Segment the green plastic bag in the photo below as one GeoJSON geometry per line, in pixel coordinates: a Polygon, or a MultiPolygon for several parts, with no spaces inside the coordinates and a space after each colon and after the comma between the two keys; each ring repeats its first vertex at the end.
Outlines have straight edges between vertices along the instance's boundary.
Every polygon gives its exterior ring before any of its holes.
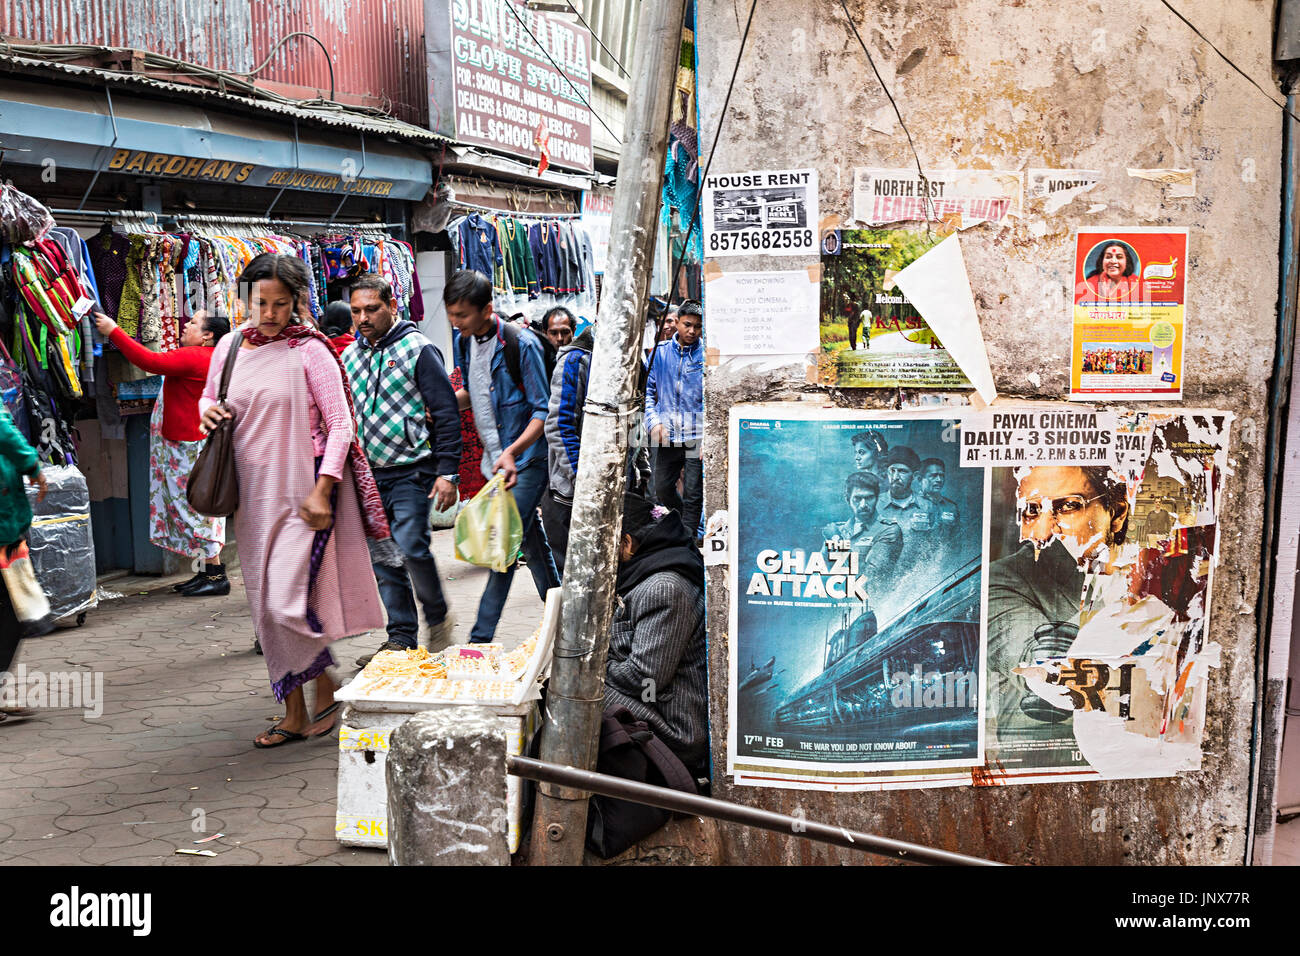
{"type": "Polygon", "coordinates": [[[515,562],[522,540],[522,521],[512,493],[504,487],[504,473],[498,473],[464,506],[456,518],[454,530],[455,555],[460,560],[504,573],[515,562]]]}

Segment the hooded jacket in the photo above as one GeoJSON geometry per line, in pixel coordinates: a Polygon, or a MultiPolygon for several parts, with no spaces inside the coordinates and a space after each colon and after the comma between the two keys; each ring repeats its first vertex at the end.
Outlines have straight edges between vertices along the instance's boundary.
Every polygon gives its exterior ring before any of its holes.
{"type": "Polygon", "coordinates": [[[460,416],[457,401],[440,352],[410,321],[398,321],[376,345],[361,334],[342,354],[354,397],[358,435],[371,466],[378,469],[406,466],[432,458],[438,475],[458,474],[461,454],[460,416]]]}
{"type": "Polygon", "coordinates": [[[548,466],[550,486],[553,495],[567,502],[572,500],[578,463],[583,417],[594,339],[594,326],[589,328],[559,351],[552,380],[550,401],[544,431],[548,449],[548,466]]]}
{"type": "Polygon", "coordinates": [[[620,601],[611,630],[606,675],[604,709],[621,705],[648,723],[665,743],[692,769],[698,769],[708,755],[707,651],[705,633],[704,578],[703,561],[676,512],[669,512],[645,535],[633,557],[619,566],[616,588],[620,601]]]}

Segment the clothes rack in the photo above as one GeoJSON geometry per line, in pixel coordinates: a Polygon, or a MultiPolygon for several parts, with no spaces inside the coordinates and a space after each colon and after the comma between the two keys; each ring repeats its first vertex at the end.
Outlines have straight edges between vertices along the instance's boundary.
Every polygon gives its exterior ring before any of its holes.
{"type": "Polygon", "coordinates": [[[288,220],[195,213],[163,213],[135,210],[80,210],[55,208],[50,210],[55,216],[82,217],[109,219],[134,219],[149,220],[155,224],[168,221],[187,222],[208,225],[239,225],[273,227],[291,226],[350,231],[379,231],[391,229],[405,229],[405,223],[375,223],[369,222],[355,223],[315,220],[288,220]]]}

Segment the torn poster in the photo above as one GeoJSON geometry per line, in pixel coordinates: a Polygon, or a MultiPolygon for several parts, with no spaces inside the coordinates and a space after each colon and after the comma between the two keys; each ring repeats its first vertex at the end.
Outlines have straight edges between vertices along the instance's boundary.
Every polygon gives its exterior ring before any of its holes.
{"type": "Polygon", "coordinates": [[[976,389],[985,403],[992,403],[997,395],[993,377],[958,236],[954,233],[899,272],[894,279],[895,284],[910,299],[933,331],[944,343],[949,354],[976,389]]]}
{"type": "Polygon", "coordinates": [[[702,195],[702,237],[706,257],[741,255],[796,255],[813,253],[816,249],[815,236],[818,220],[818,177],[816,169],[796,169],[713,175],[704,180],[702,195]]]}
{"type": "Polygon", "coordinates": [[[1118,467],[1027,467],[994,469],[989,556],[988,714],[990,743],[988,769],[996,779],[1061,779],[1062,773],[1111,778],[1168,776],[1182,770],[1199,770],[1209,668],[1219,664],[1219,648],[1208,641],[1209,599],[1219,540],[1217,517],[1224,490],[1230,413],[1182,410],[1121,413],[1115,437],[1123,463],[1118,467]]]}
{"type": "Polygon", "coordinates": [[[1090,191],[1102,178],[1102,170],[1030,168],[1027,172],[1028,179],[1027,194],[1028,199],[1043,202],[1042,211],[1046,214],[1054,213],[1084,193],[1090,191]]]}
{"type": "MultiPolygon", "coordinates": [[[[985,765],[965,771],[915,769],[873,774],[739,768],[735,778],[739,784],[855,791],[965,785],[987,786],[1099,779],[1163,777],[1200,769],[1210,669],[1220,666],[1221,648],[1209,640],[1210,601],[1220,539],[1218,517],[1226,489],[1230,412],[1180,409],[1114,412],[1115,466],[1022,465],[989,467],[990,504],[984,568],[986,578],[985,765]]],[[[961,416],[959,429],[987,427],[986,414],[961,416]]],[[[1060,407],[1026,406],[1022,415],[1062,414],[1060,407]]],[[[1015,461],[1016,441],[1003,445],[1001,459],[1015,461]]]]}
{"type": "Polygon", "coordinates": [[[816,352],[818,347],[818,299],[819,285],[816,266],[807,269],[775,272],[722,272],[715,268],[705,269],[705,303],[709,316],[709,345],[723,355],[787,354],[816,352]]]}
{"type": "Polygon", "coordinates": [[[728,548],[729,540],[727,511],[718,510],[708,518],[704,538],[703,558],[705,566],[722,566],[728,563],[728,548]]]}
{"type": "Polygon", "coordinates": [[[924,181],[915,169],[856,168],[854,178],[854,218],[860,225],[875,226],[918,221],[951,222],[960,230],[985,222],[1000,222],[1009,215],[1020,215],[1023,202],[1023,173],[986,170],[926,170],[924,181]]]}
{"type": "Polygon", "coordinates": [[[985,473],[957,467],[957,430],[945,412],[890,412],[813,408],[796,403],[732,407],[730,421],[730,656],[728,773],[796,773],[814,778],[883,769],[967,767],[983,763],[980,680],[982,567],[981,550],[986,514],[985,473]]]}
{"type": "Polygon", "coordinates": [[[932,247],[936,239],[914,230],[834,230],[823,235],[822,246],[819,380],[824,384],[842,387],[913,387],[968,388],[971,382],[908,297],[892,285],[894,276],[932,247]]]}
{"type": "Polygon", "coordinates": [[[1082,228],[1077,234],[1074,276],[1070,398],[1086,400],[1182,400],[1187,258],[1187,228],[1161,227],[1128,227],[1117,229],[1082,228]]]}
{"type": "Polygon", "coordinates": [[[1196,184],[1195,171],[1190,168],[1170,169],[1172,168],[1154,169],[1128,168],[1127,172],[1130,177],[1146,180],[1168,187],[1165,194],[1168,199],[1194,198],[1196,194],[1196,184]]]}

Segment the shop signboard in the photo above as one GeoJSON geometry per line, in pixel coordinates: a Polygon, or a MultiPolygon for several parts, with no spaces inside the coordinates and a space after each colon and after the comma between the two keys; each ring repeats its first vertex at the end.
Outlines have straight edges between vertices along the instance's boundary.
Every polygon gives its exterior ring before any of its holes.
{"type": "MultiPolygon", "coordinates": [[[[450,56],[450,80],[454,99],[455,137],[458,141],[530,160],[539,160],[539,142],[543,129],[549,132],[548,147],[551,165],[581,172],[593,172],[590,32],[570,19],[536,12],[513,0],[489,3],[476,0],[454,0],[449,5],[450,33],[445,53],[450,56]]],[[[444,70],[434,70],[432,76],[446,75],[444,70]]]]}

